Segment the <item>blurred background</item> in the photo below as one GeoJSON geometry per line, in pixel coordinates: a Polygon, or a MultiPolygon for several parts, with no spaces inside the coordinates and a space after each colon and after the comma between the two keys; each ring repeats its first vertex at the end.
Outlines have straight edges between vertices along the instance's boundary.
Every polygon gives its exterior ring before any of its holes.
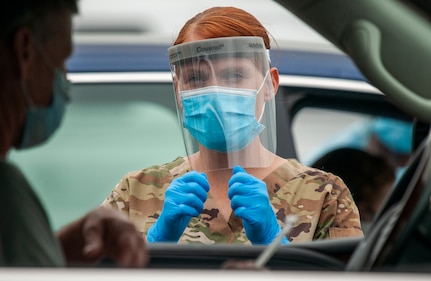
{"type": "Polygon", "coordinates": [[[213,1],[191,0],[183,0],[179,1],[169,0],[145,1],[141,0],[80,0],[81,12],[75,19],[75,31],[80,40],[107,40],[121,36],[123,40],[135,41],[140,40],[145,40],[149,43],[154,42],[161,42],[172,43],[183,24],[197,13],[213,6],[233,6],[241,8],[253,14],[259,19],[278,42],[283,45],[287,42],[294,44],[319,44],[323,46],[330,45],[328,41],[300,21],[288,11],[272,0],[217,0],[213,1]]]}

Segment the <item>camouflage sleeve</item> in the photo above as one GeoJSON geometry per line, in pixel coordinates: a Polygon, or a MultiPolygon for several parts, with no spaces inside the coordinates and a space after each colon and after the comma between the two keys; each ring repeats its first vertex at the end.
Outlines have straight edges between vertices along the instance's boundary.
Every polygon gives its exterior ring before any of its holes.
{"type": "Polygon", "coordinates": [[[172,179],[181,175],[189,170],[189,165],[184,161],[182,157],[179,157],[172,162],[161,165],[156,165],[139,170],[127,173],[114,188],[107,198],[103,201],[102,206],[115,209],[126,215],[136,226],[140,231],[144,233],[157,217],[162,208],[164,200],[164,194],[172,179]]]}
{"type": "Polygon", "coordinates": [[[130,188],[129,183],[130,173],[126,174],[114,188],[109,195],[103,202],[101,206],[105,207],[109,207],[117,210],[129,217],[129,204],[130,188]]]}
{"type": "Polygon", "coordinates": [[[344,237],[363,236],[363,233],[361,229],[360,217],[358,209],[349,190],[341,179],[337,176],[330,174],[327,184],[331,184],[332,186],[331,192],[327,196],[326,201],[323,206],[317,228],[313,239],[335,238],[344,237]]]}

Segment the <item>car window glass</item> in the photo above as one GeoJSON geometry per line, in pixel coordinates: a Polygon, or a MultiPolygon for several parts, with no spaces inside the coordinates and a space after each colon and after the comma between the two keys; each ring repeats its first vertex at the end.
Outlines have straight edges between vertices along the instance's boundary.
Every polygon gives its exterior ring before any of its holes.
{"type": "Polygon", "coordinates": [[[351,126],[369,119],[370,115],[335,110],[314,108],[304,108],[297,113],[292,124],[293,137],[298,159],[303,163],[310,166],[316,158],[318,154],[325,150],[325,146],[331,145],[331,140],[340,133],[344,132],[351,126]]]}

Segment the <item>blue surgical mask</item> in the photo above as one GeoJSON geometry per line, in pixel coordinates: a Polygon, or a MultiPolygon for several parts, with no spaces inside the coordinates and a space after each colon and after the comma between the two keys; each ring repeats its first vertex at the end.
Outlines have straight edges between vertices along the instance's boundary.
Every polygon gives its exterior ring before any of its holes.
{"type": "Polygon", "coordinates": [[[257,90],[220,87],[216,86],[212,86],[194,90],[181,92],[183,111],[184,116],[183,125],[198,142],[208,149],[223,152],[231,152],[238,151],[243,149],[262,132],[264,126],[257,121],[255,115],[255,109],[257,90]]]}
{"type": "MultiPolygon", "coordinates": [[[[21,142],[16,149],[30,148],[43,142],[49,138],[56,130],[60,125],[69,97],[70,83],[63,72],[59,70],[55,70],[54,74],[53,91],[53,97],[52,102],[49,106],[43,107],[37,107],[33,105],[31,101],[29,101],[30,105],[26,112],[25,121],[21,142]]],[[[29,100],[31,98],[23,86],[24,95],[25,94],[29,100]]]]}

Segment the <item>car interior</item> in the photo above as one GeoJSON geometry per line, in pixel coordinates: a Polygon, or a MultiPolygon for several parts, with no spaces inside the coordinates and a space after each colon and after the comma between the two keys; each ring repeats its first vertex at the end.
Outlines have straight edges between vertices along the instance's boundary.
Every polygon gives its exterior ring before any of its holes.
{"type": "MultiPolygon", "coordinates": [[[[429,72],[431,55],[430,42],[430,16],[431,10],[430,2],[424,1],[362,1],[353,3],[349,1],[303,1],[279,0],[278,2],[287,8],[350,56],[366,78],[386,95],[389,101],[414,119],[414,132],[411,140],[415,149],[408,165],[407,171],[396,185],[373,221],[370,232],[356,246],[344,270],[349,271],[429,271],[430,257],[430,189],[429,166],[430,154],[429,125],[431,113],[429,99],[429,80],[426,76],[429,72]]],[[[374,110],[379,113],[386,110],[378,106],[374,110]]]]}

